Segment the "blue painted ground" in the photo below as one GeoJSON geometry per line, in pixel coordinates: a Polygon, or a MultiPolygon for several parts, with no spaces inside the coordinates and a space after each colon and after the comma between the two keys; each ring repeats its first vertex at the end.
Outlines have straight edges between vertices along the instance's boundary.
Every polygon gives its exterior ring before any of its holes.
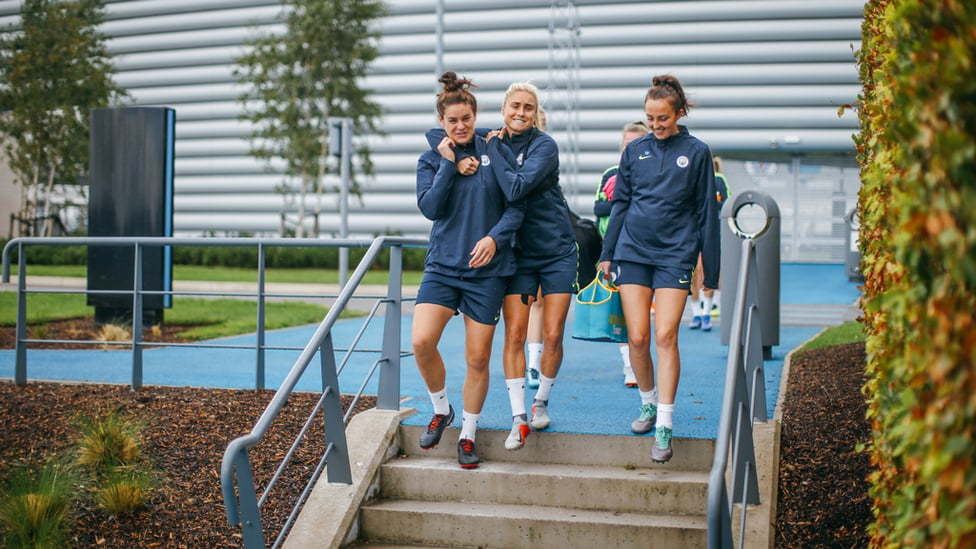
{"type": "MultiPolygon", "coordinates": [[[[619,352],[615,344],[585,342],[566,338],[564,363],[550,398],[551,432],[630,434],[629,425],[639,409],[637,390],[624,387],[619,352]]],[[[675,436],[685,438],[715,438],[728,348],[719,343],[719,328],[706,333],[683,326],[679,335],[682,369],[674,420],[675,436]]],[[[143,381],[145,385],[161,385],[230,388],[251,388],[255,387],[254,349],[169,348],[151,349],[144,352],[143,381]]],[[[128,384],[131,378],[131,353],[127,351],[77,350],[68,351],[34,350],[28,351],[28,379],[128,384]]],[[[846,305],[855,302],[860,292],[845,276],[842,265],[783,264],[781,272],[781,303],[846,305]]],[[[501,366],[502,327],[495,338],[490,389],[480,424],[480,428],[509,430],[511,424],[510,409],[501,366]]],[[[820,331],[820,327],[781,326],[779,346],[773,347],[773,359],[764,363],[768,415],[772,415],[778,394],[781,371],[786,354],[820,331]]],[[[463,323],[458,317],[449,323],[440,347],[448,367],[447,394],[459,412],[463,379],[463,323]]],[[[401,391],[404,406],[415,407],[421,412],[406,421],[424,425],[432,412],[429,397],[411,356],[402,360],[401,391]]],[[[377,355],[357,352],[339,375],[342,392],[355,392],[377,355]]],[[[276,388],[286,376],[299,351],[267,351],[266,387],[276,388]]],[[[282,347],[303,347],[315,330],[314,325],[267,333],[266,345],[282,347]]],[[[363,325],[361,319],[340,320],[333,335],[337,349],[348,345],[363,325]]],[[[14,350],[0,351],[0,379],[13,379],[14,350]]],[[[366,348],[379,348],[382,326],[378,321],[363,334],[366,348]]],[[[254,334],[209,342],[215,344],[254,345],[254,334]]],[[[299,383],[299,390],[316,391],[321,383],[312,371],[299,383]]],[[[405,348],[409,347],[410,317],[404,316],[402,325],[405,348]]],[[[375,380],[368,384],[366,393],[376,393],[375,380]]],[[[534,391],[527,389],[527,405],[534,391]]]]}

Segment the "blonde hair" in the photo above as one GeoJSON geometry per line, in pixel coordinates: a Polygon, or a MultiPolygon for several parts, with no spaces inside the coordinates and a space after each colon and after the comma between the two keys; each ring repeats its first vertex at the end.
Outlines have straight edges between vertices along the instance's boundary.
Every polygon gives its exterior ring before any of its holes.
{"type": "Polygon", "coordinates": [[[547,122],[547,117],[546,112],[544,108],[538,105],[534,122],[534,126],[538,128],[539,130],[544,131],[546,130],[547,122]]]}
{"type": "Polygon", "coordinates": [[[541,107],[538,97],[539,97],[539,91],[536,85],[529,81],[522,82],[513,82],[508,88],[505,94],[504,100],[507,101],[511,94],[518,91],[523,91],[531,94],[535,97],[537,105],[541,107]]]}
{"type": "Polygon", "coordinates": [[[622,137],[621,150],[627,145],[626,138],[627,134],[632,133],[637,133],[642,136],[647,134],[650,130],[646,123],[643,121],[639,120],[625,125],[622,130],[622,137]]]}
{"type": "Polygon", "coordinates": [[[722,161],[720,157],[716,156],[712,158],[713,162],[713,168],[715,173],[722,173],[722,161]]]}

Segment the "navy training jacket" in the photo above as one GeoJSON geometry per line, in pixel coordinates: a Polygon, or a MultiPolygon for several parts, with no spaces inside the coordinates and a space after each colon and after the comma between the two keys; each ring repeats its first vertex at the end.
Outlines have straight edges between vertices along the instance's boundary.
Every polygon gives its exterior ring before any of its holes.
{"type": "Polygon", "coordinates": [[[720,274],[720,244],[718,204],[714,194],[715,186],[711,152],[706,144],[691,135],[685,126],[679,126],[679,133],[660,141],[651,133],[629,143],[621,155],[613,199],[613,205],[600,260],[622,260],[651,265],[674,267],[691,270],[696,267],[698,255],[702,254],[705,288],[717,288],[720,274]]]}
{"type": "MultiPolygon", "coordinates": [[[[475,174],[468,176],[461,175],[453,162],[443,159],[436,150],[428,150],[419,157],[417,171],[417,204],[423,215],[433,221],[424,271],[459,277],[502,277],[514,274],[516,266],[511,242],[524,217],[524,204],[512,203],[507,200],[492,171],[481,167],[475,174]],[[474,268],[468,266],[471,250],[483,236],[491,236],[495,241],[497,249],[492,261],[484,267],[474,268]]],[[[473,142],[462,148],[468,155],[487,161],[484,138],[476,136],[473,142]]]]}
{"type": "MultiPolygon", "coordinates": [[[[523,201],[526,214],[518,231],[515,246],[519,256],[538,257],[559,257],[571,252],[575,253],[576,243],[575,234],[569,220],[568,206],[558,184],[558,145],[548,134],[534,128],[508,139],[493,139],[487,146],[490,161],[489,166],[495,173],[508,199],[512,201],[523,201]]],[[[435,150],[446,134],[442,128],[432,128],[425,133],[428,144],[435,150]]],[[[492,130],[478,127],[476,134],[483,137],[492,130]]],[[[471,155],[459,150],[457,159],[471,155]]]]}
{"type": "Polygon", "coordinates": [[[575,234],[569,220],[568,206],[558,183],[559,165],[558,146],[552,137],[536,128],[501,139],[493,139],[487,146],[492,168],[509,200],[525,199],[526,215],[518,234],[516,246],[520,255],[532,257],[547,257],[560,256],[575,250],[576,243],[575,234]]]}

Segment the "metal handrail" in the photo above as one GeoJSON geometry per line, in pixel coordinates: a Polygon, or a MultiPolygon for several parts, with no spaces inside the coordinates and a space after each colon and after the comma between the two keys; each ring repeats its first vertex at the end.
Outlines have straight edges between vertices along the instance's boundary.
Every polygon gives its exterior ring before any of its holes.
{"type": "MultiPolygon", "coordinates": [[[[131,388],[136,389],[142,387],[142,352],[147,347],[215,347],[211,344],[148,342],[142,341],[142,298],[148,295],[179,295],[221,297],[252,297],[257,299],[256,345],[224,345],[225,348],[242,349],[255,348],[255,388],[265,389],[265,350],[300,350],[300,348],[280,348],[265,345],[265,303],[267,298],[280,297],[302,297],[291,294],[274,294],[265,291],[265,248],[270,247],[317,247],[368,248],[375,240],[351,239],[328,239],[241,238],[113,237],[18,237],[7,242],[2,252],[2,282],[10,282],[10,253],[18,249],[18,296],[15,351],[15,384],[22,385],[27,382],[27,344],[32,343],[57,343],[63,341],[27,338],[26,294],[31,293],[83,293],[87,295],[132,295],[132,341],[126,344],[132,346],[131,388]],[[256,247],[258,251],[258,284],[255,292],[207,292],[195,291],[147,290],[143,288],[142,279],[143,272],[142,249],[152,247],[169,247],[173,246],[256,247]],[[132,288],[104,290],[27,289],[26,281],[26,254],[24,249],[29,246],[133,247],[134,259],[132,288]]],[[[383,236],[386,247],[402,241],[399,245],[415,245],[426,240],[383,236]]],[[[111,345],[116,343],[88,341],[71,341],[72,344],[111,345]]]]}
{"type": "MultiPolygon", "coordinates": [[[[374,241],[342,290],[332,308],[320,324],[249,434],[233,439],[225,451],[221,468],[222,487],[229,524],[241,526],[245,548],[266,548],[260,512],[261,507],[278,478],[291,452],[286,457],[258,499],[249,453],[264,437],[316,354],[321,355],[322,397],[310,416],[309,421],[322,409],[324,417],[326,449],[272,546],[279,547],[297,515],[312,486],[325,468],[328,482],[350,484],[352,480],[344,430],[349,414],[342,415],[334,350],[332,344],[332,328],[371,265],[383,248],[393,243],[401,245],[426,245],[425,239],[383,237],[374,241]]],[[[400,328],[402,259],[400,246],[390,247],[390,273],[385,315],[384,341],[380,359],[370,369],[354,400],[358,400],[366,384],[379,366],[380,372],[376,409],[399,410],[400,374],[400,328]]]]}
{"type": "MultiPolygon", "coordinates": [[[[260,509],[319,414],[324,417],[324,433],[327,444],[308,482],[301,492],[272,547],[279,547],[315,483],[325,470],[329,482],[352,483],[344,430],[354,406],[377,371],[379,375],[376,408],[386,410],[399,410],[400,376],[400,358],[409,355],[401,350],[402,270],[402,247],[426,247],[427,239],[399,237],[381,237],[368,241],[344,239],[271,239],[135,237],[27,237],[11,240],[3,249],[2,281],[9,282],[9,255],[15,247],[19,252],[18,290],[17,367],[15,377],[19,384],[26,384],[26,343],[52,341],[26,338],[26,288],[25,245],[43,245],[134,246],[136,264],[132,291],[110,290],[104,292],[116,294],[130,293],[133,297],[133,389],[141,386],[141,348],[148,345],[215,346],[207,344],[141,343],[142,296],[151,293],[180,293],[142,290],[140,248],[150,246],[201,245],[214,246],[259,246],[259,291],[251,295],[258,298],[258,329],[259,371],[263,349],[271,348],[263,344],[263,300],[271,294],[264,293],[264,246],[368,247],[364,257],[340,293],[249,434],[232,440],[225,451],[221,469],[221,481],[229,523],[241,525],[245,547],[265,547],[260,509]],[[322,394],[258,499],[249,456],[250,450],[262,440],[306,371],[316,353],[320,355],[322,394]],[[348,349],[335,349],[332,342],[332,329],[351,300],[363,279],[382,251],[390,248],[390,268],[387,294],[379,297],[348,349]],[[343,415],[338,376],[356,348],[368,323],[376,316],[380,303],[385,305],[383,341],[379,359],[369,368],[352,399],[350,409],[343,415]],[[340,350],[347,351],[337,365],[335,352],[340,350]]],[[[99,290],[82,290],[94,294],[99,290]]]]}
{"type": "Polygon", "coordinates": [[[738,547],[744,546],[747,505],[760,503],[752,424],[756,421],[764,422],[768,419],[765,405],[762,340],[759,313],[758,272],[754,240],[747,239],[742,242],[742,253],[736,288],[736,298],[731,317],[731,327],[725,385],[714,457],[709,479],[707,509],[708,549],[723,549],[737,547],[733,542],[732,519],[733,507],[737,502],[741,507],[738,547]],[[728,488],[725,480],[731,451],[732,465],[732,486],[728,488]]]}

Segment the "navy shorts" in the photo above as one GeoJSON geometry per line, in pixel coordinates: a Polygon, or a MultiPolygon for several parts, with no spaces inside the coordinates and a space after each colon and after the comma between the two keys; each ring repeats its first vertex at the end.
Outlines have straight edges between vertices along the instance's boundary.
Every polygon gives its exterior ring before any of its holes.
{"type": "Polygon", "coordinates": [[[425,272],[418,290],[416,303],[429,303],[443,306],[457,311],[482,324],[496,325],[499,320],[501,307],[505,292],[505,277],[471,277],[465,278],[449,276],[430,272],[425,272]]]}
{"type": "Polygon", "coordinates": [[[611,268],[611,273],[615,278],[616,285],[629,284],[636,284],[653,289],[666,288],[689,290],[694,269],[684,269],[673,267],[650,265],[627,261],[615,261],[611,268]]]}
{"type": "Polygon", "coordinates": [[[507,284],[506,295],[536,296],[540,288],[542,295],[565,293],[574,293],[578,292],[577,274],[578,252],[575,244],[560,256],[532,257],[517,255],[517,270],[515,274],[508,278],[507,284]]]}

